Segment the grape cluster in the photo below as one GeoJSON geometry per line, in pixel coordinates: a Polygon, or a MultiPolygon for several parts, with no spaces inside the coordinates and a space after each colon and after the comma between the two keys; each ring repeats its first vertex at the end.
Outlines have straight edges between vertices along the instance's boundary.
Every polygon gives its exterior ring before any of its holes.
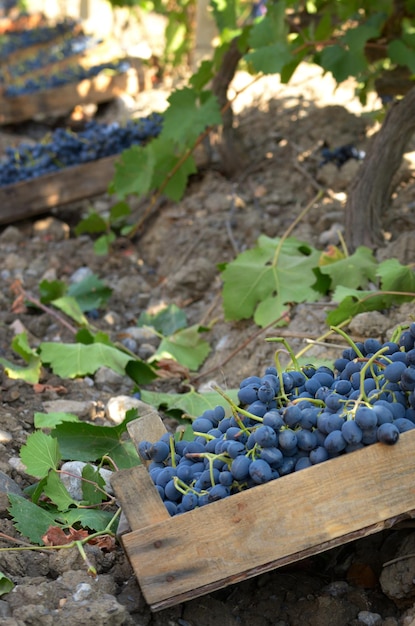
{"type": "Polygon", "coordinates": [[[93,120],[87,124],[84,130],[78,133],[62,128],[55,129],[48,140],[32,145],[23,142],[18,148],[6,148],[6,158],[0,162],[0,187],[31,179],[49,173],[57,171],[65,167],[89,162],[109,156],[115,155],[132,146],[142,144],[160,133],[162,125],[162,116],[155,113],[147,117],[129,121],[124,125],[118,123],[101,124],[93,120]]]}
{"type": "Polygon", "coordinates": [[[322,160],[319,166],[321,167],[328,163],[333,163],[340,169],[345,163],[351,159],[359,160],[363,160],[365,157],[365,152],[357,149],[356,147],[351,144],[347,144],[336,148],[331,150],[325,145],[321,150],[322,160]]]}
{"type": "Polygon", "coordinates": [[[64,39],[60,42],[52,46],[48,49],[39,51],[32,56],[8,65],[1,71],[0,78],[3,83],[11,78],[16,79],[29,73],[57,63],[83,53],[97,45],[98,41],[91,36],[81,35],[73,38],[64,39]]]}
{"type": "Polygon", "coordinates": [[[309,365],[282,371],[280,365],[268,367],[263,376],[251,376],[243,380],[238,391],[239,406],[230,401],[232,416],[226,417],[222,406],[207,410],[192,422],[193,437],[189,442],[167,433],[157,442],[140,441],[138,449],[141,458],[148,461],[149,473],[170,515],[179,514],[264,483],[378,442],[392,445],[398,441],[400,434],[415,427],[415,322],[401,333],[397,341],[383,343],[371,338],[362,343],[352,343],[334,363],[334,368],[309,365]]]}
{"type": "Polygon", "coordinates": [[[0,59],[7,59],[9,55],[19,50],[25,49],[35,45],[50,42],[59,37],[71,34],[75,29],[77,25],[77,21],[71,18],[66,18],[53,25],[41,26],[37,28],[11,32],[1,37],[0,45],[0,59]]]}
{"type": "Polygon", "coordinates": [[[54,88],[92,78],[104,71],[110,71],[118,74],[125,73],[130,67],[129,61],[121,60],[119,61],[103,63],[93,66],[87,68],[79,65],[70,66],[59,71],[44,75],[40,75],[33,78],[29,78],[21,82],[11,84],[5,87],[3,93],[7,98],[31,94],[36,92],[54,88]]]}

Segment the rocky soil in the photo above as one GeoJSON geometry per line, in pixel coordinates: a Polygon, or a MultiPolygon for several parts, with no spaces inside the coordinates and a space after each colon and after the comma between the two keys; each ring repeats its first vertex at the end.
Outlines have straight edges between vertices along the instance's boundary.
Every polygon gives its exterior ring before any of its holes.
{"type": "MultiPolygon", "coordinates": [[[[217,266],[253,245],[259,234],[281,235],[322,186],[327,191],[298,226],[293,235],[321,248],[337,241],[344,222],[344,205],[347,189],[360,163],[350,160],[340,171],[332,164],[319,168],[319,147],[324,139],[333,147],[352,142],[363,150],[377,126],[372,111],[379,105],[375,100],[363,109],[353,96],[353,84],[335,90],[329,77],[321,77],[317,70],[301,68],[290,87],[281,86],[275,77],[260,80],[235,101],[236,120],[249,164],[234,180],[227,180],[216,167],[204,167],[192,180],[182,202],[165,203],[154,210],[134,242],[120,240],[108,257],[96,257],[90,236],[74,236],[74,228],[91,206],[104,214],[114,201],[107,195],[57,209],[39,218],[2,227],[0,234],[0,355],[17,361],[10,347],[13,336],[26,328],[33,348],[44,340],[71,341],[72,333],[50,314],[17,307],[14,286],[20,280],[26,291],[36,296],[41,279],[72,281],[86,268],[94,272],[113,289],[109,304],[94,324],[118,340],[130,339],[131,345],[143,359],[151,355],[156,346],[132,331],[141,312],[164,303],[175,303],[185,309],[189,323],[213,324],[207,336],[213,351],[192,381],[198,388],[214,380],[225,389],[235,387],[248,374],[260,374],[271,363],[274,349],[264,338],[285,333],[295,351],[324,332],[328,303],[301,304],[294,308],[287,328],[259,333],[251,321],[232,323],[224,321],[221,300],[221,281],[217,266]]],[[[160,626],[359,626],[409,626],[415,623],[415,531],[409,522],[292,565],[160,612],[151,614],[120,544],[111,552],[88,546],[88,554],[100,574],[90,579],[76,549],[52,552],[16,551],[0,553],[0,570],[15,582],[14,590],[0,598],[0,622],[6,626],[115,625],[160,626]]],[[[45,369],[40,386],[35,388],[1,374],[0,437],[0,533],[19,538],[7,513],[7,491],[19,492],[31,482],[19,460],[19,449],[33,430],[33,413],[66,410],[94,423],[111,424],[108,403],[114,397],[133,393],[132,382],[104,368],[86,379],[62,380],[45,369]]],[[[385,225],[385,247],[376,252],[379,258],[396,257],[407,264],[415,262],[413,212],[415,194],[413,161],[409,152],[398,175],[396,191],[385,225]]],[[[355,339],[372,335],[386,340],[396,324],[411,320],[412,305],[396,310],[359,316],[349,329],[355,339]]],[[[142,115],[164,106],[165,93],[160,89],[128,101],[119,100],[101,115],[110,120],[133,112],[142,115]]],[[[169,377],[154,384],[154,388],[175,392],[183,390],[183,378],[173,371],[169,377]]],[[[328,344],[313,346],[309,353],[312,358],[336,358],[340,347],[328,344]]],[[[250,78],[241,73],[232,87],[238,91],[250,78]]],[[[145,206],[135,202],[134,218],[141,217],[145,206]]],[[[275,528],[284,511],[275,511],[275,528]]],[[[10,547],[10,541],[1,540],[1,548],[10,547]]],[[[301,501],[295,507],[301,516],[301,501]]]]}

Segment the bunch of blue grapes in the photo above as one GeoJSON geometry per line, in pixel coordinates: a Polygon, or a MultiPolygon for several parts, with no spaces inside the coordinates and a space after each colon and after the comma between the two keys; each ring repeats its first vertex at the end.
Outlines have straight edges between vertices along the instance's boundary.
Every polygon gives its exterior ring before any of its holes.
{"type": "Polygon", "coordinates": [[[16,79],[29,73],[57,63],[61,61],[83,53],[95,46],[99,43],[93,36],[81,35],[76,37],[63,40],[47,49],[36,52],[33,56],[16,61],[8,65],[1,71],[0,78],[3,83],[11,78],[16,79]]]}
{"type": "Polygon", "coordinates": [[[103,63],[90,67],[85,67],[78,65],[74,65],[46,75],[42,75],[9,85],[4,88],[3,95],[9,98],[18,96],[31,94],[50,89],[92,78],[104,71],[111,71],[118,74],[125,73],[130,67],[129,61],[120,60],[119,61],[103,63]]]}
{"type": "Polygon", "coordinates": [[[372,337],[361,343],[352,343],[334,363],[334,368],[309,365],[284,371],[279,367],[269,366],[263,376],[251,376],[241,381],[238,393],[238,405],[231,402],[232,415],[227,417],[222,406],[207,410],[192,422],[193,436],[189,442],[167,433],[154,443],[143,441],[137,446],[140,457],[147,462],[150,475],[170,515],[180,514],[234,494],[379,442],[389,445],[396,444],[401,434],[415,428],[415,322],[400,333],[398,340],[382,343],[372,337]]]}
{"type": "Polygon", "coordinates": [[[12,32],[6,34],[1,37],[0,44],[0,59],[8,60],[9,55],[17,51],[25,49],[38,44],[47,43],[52,41],[59,37],[72,34],[77,25],[77,21],[71,18],[65,18],[65,19],[53,25],[44,26],[40,26],[36,28],[12,32]]]}
{"type": "Polygon", "coordinates": [[[45,141],[31,145],[23,142],[18,148],[7,148],[5,157],[0,163],[0,187],[31,179],[60,170],[66,167],[93,161],[106,157],[118,154],[134,145],[142,145],[158,135],[161,131],[163,117],[159,114],[154,113],[147,117],[129,121],[123,125],[118,123],[106,124],[101,124],[95,121],[88,122],[81,132],[76,133],[70,130],[58,127],[45,141]]]}

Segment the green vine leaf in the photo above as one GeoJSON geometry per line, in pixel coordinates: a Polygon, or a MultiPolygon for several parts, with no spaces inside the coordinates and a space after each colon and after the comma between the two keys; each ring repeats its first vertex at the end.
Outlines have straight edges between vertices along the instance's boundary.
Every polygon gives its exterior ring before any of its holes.
{"type": "Polygon", "coordinates": [[[87,464],[82,471],[82,488],[83,500],[89,505],[93,505],[100,504],[102,501],[108,499],[104,489],[105,487],[105,481],[101,475],[98,468],[96,468],[89,464],[87,464]]]}
{"type": "Polygon", "coordinates": [[[162,141],[171,140],[177,148],[181,149],[192,146],[202,132],[209,126],[221,124],[222,118],[219,105],[217,99],[212,92],[208,91],[200,93],[189,87],[174,91],[168,100],[170,105],[163,116],[163,128],[159,139],[162,141]]]}
{"type": "MultiPolygon", "coordinates": [[[[224,407],[226,415],[230,415],[231,411],[230,406],[224,398],[215,391],[210,391],[199,393],[193,389],[184,394],[165,393],[153,392],[146,390],[142,390],[141,397],[143,401],[157,408],[163,408],[168,411],[181,412],[192,418],[200,416],[205,410],[214,408],[219,405],[224,407]]],[[[228,390],[227,388],[226,393],[234,402],[238,402],[237,394],[239,390],[228,390]]]]}
{"type": "Polygon", "coordinates": [[[223,291],[223,302],[226,320],[246,319],[254,316],[254,321],[260,326],[266,326],[282,314],[287,303],[297,303],[307,301],[315,301],[321,296],[315,287],[316,275],[312,268],[317,267],[320,254],[316,249],[294,238],[282,239],[278,238],[272,239],[264,235],[258,238],[257,246],[240,254],[231,263],[227,264],[222,274],[224,284],[223,291]]]}
{"type": "Polygon", "coordinates": [[[61,457],[57,441],[48,435],[40,431],[36,431],[29,436],[25,444],[21,447],[20,454],[21,460],[25,466],[28,474],[38,478],[46,476],[51,469],[57,469],[61,459],[61,457]]]}
{"type": "MultiPolygon", "coordinates": [[[[54,471],[50,471],[46,483],[44,486],[43,490],[46,496],[55,504],[59,511],[65,511],[72,506],[78,506],[78,504],[69,494],[66,488],[60,478],[58,473],[54,471]]],[[[56,440],[52,441],[56,444],[56,440]]]]}
{"type": "Polygon", "coordinates": [[[6,575],[1,572],[0,573],[0,596],[1,596],[8,593],[14,588],[14,584],[11,579],[9,579],[6,575]]]}
{"type": "Polygon", "coordinates": [[[331,291],[339,285],[351,288],[363,288],[367,287],[369,281],[375,281],[376,279],[378,264],[373,254],[373,251],[366,247],[360,245],[353,254],[344,258],[336,260],[326,265],[318,267],[322,273],[331,277],[331,291]]]}
{"type": "Polygon", "coordinates": [[[31,348],[28,341],[28,337],[26,331],[15,336],[11,343],[11,348],[26,362],[26,366],[17,365],[2,357],[0,357],[0,363],[4,368],[6,375],[10,378],[23,380],[30,384],[34,384],[38,382],[40,377],[42,365],[41,360],[35,350],[31,348]]]}
{"type": "Polygon", "coordinates": [[[56,525],[55,515],[52,513],[31,502],[23,497],[13,494],[8,494],[9,500],[11,505],[8,510],[13,520],[15,528],[23,535],[28,538],[31,542],[39,545],[43,545],[42,538],[50,526],[56,525]]]}
{"type": "Polygon", "coordinates": [[[51,433],[59,446],[62,458],[66,460],[74,460],[86,462],[100,461],[105,456],[109,456],[120,469],[128,468],[139,464],[139,457],[132,442],[124,439],[127,423],[138,416],[136,411],[128,411],[123,422],[116,426],[99,426],[82,422],[74,424],[66,422],[58,425],[51,433]]]}
{"type": "Polygon", "coordinates": [[[151,362],[166,358],[171,358],[188,368],[191,371],[197,371],[208,355],[211,349],[209,343],[201,339],[200,334],[203,329],[196,325],[179,330],[170,336],[163,338],[156,352],[151,358],[151,362]]]}

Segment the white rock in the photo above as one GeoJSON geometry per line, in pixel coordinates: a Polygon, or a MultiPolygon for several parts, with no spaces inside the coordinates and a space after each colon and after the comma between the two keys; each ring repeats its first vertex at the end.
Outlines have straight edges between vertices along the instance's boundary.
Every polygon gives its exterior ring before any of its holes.
{"type": "MultiPolygon", "coordinates": [[[[82,490],[82,472],[87,463],[79,461],[70,461],[63,464],[61,468],[61,472],[59,474],[61,480],[71,497],[75,500],[79,501],[83,499],[82,490]]],[[[111,486],[110,479],[113,473],[112,471],[100,467],[99,472],[105,482],[105,490],[108,494],[113,495],[113,491],[111,486]]],[[[89,464],[96,470],[97,468],[93,463],[89,464]]]]}
{"type": "Polygon", "coordinates": [[[127,411],[133,408],[141,409],[144,403],[138,399],[133,397],[124,395],[111,397],[107,404],[106,408],[106,412],[107,416],[110,420],[116,424],[122,423],[125,417],[127,411]]]}

